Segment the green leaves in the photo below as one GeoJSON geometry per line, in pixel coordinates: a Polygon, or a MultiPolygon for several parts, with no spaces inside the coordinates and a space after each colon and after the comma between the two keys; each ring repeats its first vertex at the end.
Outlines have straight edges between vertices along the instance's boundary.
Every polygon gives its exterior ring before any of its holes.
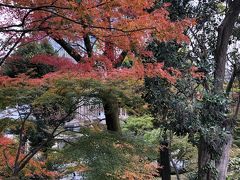
{"type": "Polygon", "coordinates": [[[142,135],[148,130],[152,130],[153,128],[153,118],[149,116],[145,115],[144,116],[136,117],[129,117],[126,122],[123,126],[123,130],[127,130],[130,131],[135,132],[136,135],[142,135]]]}
{"type": "Polygon", "coordinates": [[[26,86],[27,87],[22,86],[18,87],[11,86],[13,87],[0,87],[0,109],[4,109],[9,106],[11,107],[15,107],[18,103],[19,105],[24,104],[31,104],[36,97],[41,95],[42,91],[42,89],[40,88],[36,88],[34,87],[30,88],[26,86]]]}
{"type": "Polygon", "coordinates": [[[87,167],[87,170],[84,174],[87,178],[92,179],[100,180],[109,179],[121,179],[121,177],[126,171],[137,172],[141,169],[142,173],[147,173],[148,170],[144,168],[145,163],[148,163],[147,158],[148,154],[151,154],[154,150],[149,147],[142,141],[132,138],[128,136],[124,136],[114,133],[102,132],[98,132],[86,129],[81,132],[82,136],[72,145],[68,145],[61,153],[63,153],[62,157],[67,161],[77,162],[87,167]]]}
{"type": "Polygon", "coordinates": [[[202,124],[206,127],[217,126],[222,126],[222,124],[226,118],[228,111],[229,100],[223,94],[205,93],[204,97],[203,98],[201,112],[202,119],[201,120],[202,124]]]}

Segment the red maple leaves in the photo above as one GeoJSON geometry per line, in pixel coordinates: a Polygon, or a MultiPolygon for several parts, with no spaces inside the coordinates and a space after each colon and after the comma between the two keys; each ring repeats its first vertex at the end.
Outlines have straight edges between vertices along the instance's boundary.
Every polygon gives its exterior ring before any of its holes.
{"type": "MultiPolygon", "coordinates": [[[[16,150],[15,148],[17,144],[17,141],[14,141],[14,139],[0,135],[0,179],[1,177],[1,176],[6,177],[11,176],[12,173],[12,169],[14,166],[16,155],[16,150]]],[[[50,171],[46,169],[46,165],[44,161],[39,161],[38,159],[34,159],[34,158],[30,160],[28,165],[22,170],[23,175],[26,177],[32,177],[36,176],[45,177],[54,177],[58,175],[59,174],[53,171],[50,171]]],[[[24,154],[20,153],[20,158],[21,160],[24,156],[24,154]]]]}

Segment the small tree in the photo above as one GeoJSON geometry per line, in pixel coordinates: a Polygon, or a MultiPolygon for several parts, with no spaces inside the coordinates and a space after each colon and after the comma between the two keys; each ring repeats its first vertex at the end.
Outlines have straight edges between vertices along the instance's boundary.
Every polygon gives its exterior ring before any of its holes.
{"type": "Polygon", "coordinates": [[[86,129],[82,131],[82,135],[76,142],[71,145],[66,146],[55,159],[57,158],[56,162],[60,159],[64,162],[74,162],[76,166],[69,168],[69,172],[70,171],[82,172],[82,176],[91,179],[101,180],[104,179],[137,179],[141,180],[148,179],[153,179],[156,174],[156,166],[151,162],[152,160],[150,157],[156,152],[156,148],[154,146],[150,146],[146,143],[141,140],[136,138],[118,134],[105,132],[101,130],[92,128],[93,129],[86,129]]]}
{"type": "MultiPolygon", "coordinates": [[[[8,152],[11,150],[11,158],[6,155],[4,162],[14,161],[8,167],[10,171],[9,176],[14,176],[18,177],[29,165],[33,161],[36,154],[51,147],[56,140],[58,136],[66,131],[63,127],[65,123],[71,120],[74,116],[78,107],[83,105],[89,103],[89,95],[93,93],[90,82],[88,80],[84,81],[78,80],[69,81],[66,79],[56,79],[52,81],[44,79],[29,79],[25,75],[25,78],[21,77],[15,78],[9,78],[3,77],[5,81],[1,82],[0,90],[1,108],[8,107],[14,108],[19,113],[19,119],[11,121],[13,124],[10,130],[15,133],[18,139],[14,146],[6,146],[8,152]],[[23,150],[27,140],[29,140],[31,146],[27,151],[23,150]],[[29,123],[32,125],[29,127],[29,123]]],[[[4,154],[5,148],[3,148],[1,154],[4,154]]],[[[9,126],[5,126],[7,131],[9,130],[9,126]]],[[[33,177],[36,174],[32,174],[33,177]]]]}
{"type": "MultiPolygon", "coordinates": [[[[93,77],[97,78],[95,73],[90,73],[80,74],[77,72],[74,73],[62,70],[55,73],[49,74],[41,78],[32,79],[25,75],[21,75],[20,77],[12,78],[1,76],[0,93],[0,105],[1,109],[12,107],[19,113],[18,123],[14,122],[17,120],[11,122],[17,124],[10,130],[16,134],[18,138],[17,147],[14,152],[14,164],[10,167],[12,170],[11,176],[18,176],[28,165],[37,153],[48,150],[57,140],[59,135],[66,132],[68,130],[63,129],[65,123],[73,119],[73,118],[77,112],[76,110],[81,106],[94,105],[93,100],[97,100],[98,103],[111,92],[117,100],[117,105],[134,104],[133,98],[140,99],[138,95],[131,97],[127,95],[133,95],[134,88],[127,89],[123,83],[117,87],[112,87],[114,82],[118,84],[119,80],[117,79],[114,80],[116,74],[112,74],[112,78],[107,81],[100,79],[94,81],[93,77]],[[22,154],[22,148],[24,148],[27,140],[29,140],[31,146],[28,152],[22,154]],[[32,125],[29,127],[29,123],[32,125]]],[[[9,128],[7,125],[5,128],[9,128]]]]}

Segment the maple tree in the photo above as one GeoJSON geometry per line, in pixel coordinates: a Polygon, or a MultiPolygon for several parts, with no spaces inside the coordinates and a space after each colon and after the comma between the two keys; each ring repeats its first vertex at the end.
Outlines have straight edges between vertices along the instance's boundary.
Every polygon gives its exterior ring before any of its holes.
{"type": "MultiPolygon", "coordinates": [[[[17,144],[12,139],[5,137],[1,135],[0,138],[0,160],[1,158],[0,167],[0,177],[6,178],[7,177],[11,177],[14,166],[16,156],[16,150],[15,148],[17,144]]],[[[30,178],[35,177],[49,178],[49,177],[53,178],[59,174],[53,171],[46,170],[46,166],[44,161],[36,159],[32,159],[28,162],[27,166],[24,167],[21,172],[22,176],[30,178]]],[[[22,152],[18,155],[22,158],[25,156],[22,152]]]]}
{"type": "MultiPolygon", "coordinates": [[[[25,0],[18,1],[11,2],[13,1],[4,1],[0,4],[1,12],[6,15],[0,26],[0,33],[4,34],[5,38],[2,43],[3,47],[2,56],[0,64],[2,64],[5,60],[18,45],[20,43],[26,43],[30,41],[34,41],[45,37],[49,37],[56,41],[70,56],[87,68],[96,68],[104,72],[108,71],[120,66],[124,60],[126,56],[132,56],[133,54],[139,56],[151,56],[151,53],[145,49],[146,44],[154,37],[161,41],[166,41],[174,39],[178,42],[187,42],[188,38],[183,33],[186,28],[195,22],[190,19],[186,19],[179,21],[172,22],[168,17],[168,12],[166,9],[170,4],[166,3],[161,7],[157,8],[153,8],[155,1],[136,0],[132,1],[127,0],[115,1],[100,1],[95,0],[87,1],[76,1],[48,0],[41,2],[37,1],[33,3],[25,0]]],[[[116,113],[105,113],[107,118],[117,124],[116,113]]],[[[119,131],[116,129],[108,126],[108,130],[119,131]]],[[[152,65],[147,65],[149,69],[156,67],[152,65]]],[[[166,77],[171,77],[166,75],[162,70],[162,75],[166,77]]],[[[156,64],[159,69],[164,67],[156,64]]],[[[106,103],[111,107],[111,102],[106,103]]],[[[146,66],[142,66],[142,72],[146,66]]],[[[114,108],[119,108],[116,104],[114,108]]],[[[119,72],[124,75],[123,71],[119,72]]]]}
{"type": "Polygon", "coordinates": [[[51,37],[57,42],[72,56],[78,61],[84,61],[86,57],[91,57],[100,54],[104,54],[112,62],[116,61],[122,56],[126,56],[127,52],[134,51],[138,53],[147,54],[144,50],[145,42],[154,37],[162,41],[167,41],[175,38],[178,42],[187,41],[187,37],[183,33],[184,29],[193,22],[187,18],[181,21],[171,22],[168,18],[168,11],[164,8],[170,5],[166,4],[161,8],[155,9],[151,9],[154,4],[154,1],[137,0],[133,1],[124,0],[118,1],[100,1],[94,0],[78,2],[74,0],[69,1],[53,0],[49,0],[41,2],[37,1],[33,3],[29,1],[23,0],[14,1],[14,5],[11,1],[4,0],[0,5],[1,13],[6,15],[0,25],[0,31],[5,37],[4,50],[10,45],[9,51],[5,54],[3,52],[1,63],[2,64],[4,60],[17,45],[21,42],[25,42],[42,38],[47,36],[51,37]],[[75,49],[71,47],[71,42],[75,44],[75,49]],[[98,46],[96,51],[94,46],[98,46]]]}
{"type": "Polygon", "coordinates": [[[86,178],[99,180],[104,179],[141,179],[139,180],[148,179],[154,179],[154,175],[157,175],[155,164],[150,162],[152,161],[151,156],[154,156],[155,152],[157,148],[148,144],[140,139],[133,138],[127,135],[121,135],[117,134],[109,133],[100,129],[96,129],[92,128],[88,129],[81,129],[82,135],[73,145],[66,145],[61,152],[53,157],[57,163],[64,162],[75,162],[74,168],[69,168],[69,170],[73,170],[77,172],[83,172],[83,177],[86,178]]]}
{"type": "MultiPolygon", "coordinates": [[[[13,125],[13,132],[19,139],[15,146],[16,150],[12,152],[12,158],[14,163],[11,167],[12,171],[8,175],[17,176],[29,166],[37,153],[44,151],[51,147],[57,140],[58,136],[68,131],[63,128],[65,123],[73,119],[77,109],[81,106],[89,104],[95,105],[92,98],[96,98],[96,103],[100,103],[97,99],[101,99],[109,94],[114,92],[114,97],[118,99],[118,102],[132,104],[131,99],[135,98],[140,98],[135,95],[124,87],[120,83],[114,82],[121,85],[114,88],[112,86],[114,81],[112,82],[101,79],[95,80],[90,76],[83,77],[79,74],[73,71],[69,72],[62,69],[62,71],[46,75],[41,78],[37,78],[33,79],[25,75],[21,75],[15,78],[0,76],[0,109],[7,107],[17,108],[17,111],[21,111],[21,106],[15,106],[20,104],[25,105],[27,104],[26,113],[23,117],[20,114],[20,119],[12,121],[13,125]],[[27,140],[29,140],[31,148],[28,152],[22,153],[21,149],[25,146],[27,140]]],[[[3,128],[3,132],[8,131],[11,126],[7,125],[3,128]]],[[[129,82],[129,86],[137,82],[135,78],[133,82],[129,82]]],[[[9,146],[6,150],[12,150],[9,146]]],[[[7,121],[3,118],[3,122],[7,121]]],[[[47,176],[47,170],[45,175],[47,176]]]]}
{"type": "MultiPolygon", "coordinates": [[[[56,117],[50,116],[52,112],[56,112],[60,113],[65,112],[63,106],[69,107],[72,102],[67,101],[72,94],[67,92],[73,91],[70,87],[74,86],[76,81],[82,81],[91,83],[93,79],[100,80],[101,83],[121,82],[121,80],[140,80],[142,84],[144,76],[159,76],[167,80],[171,83],[175,83],[176,79],[180,77],[181,73],[173,68],[164,69],[164,63],[144,64],[140,61],[140,57],[151,57],[151,53],[145,49],[147,42],[154,38],[160,41],[166,41],[175,39],[179,43],[188,41],[188,38],[183,33],[185,29],[194,22],[189,19],[172,22],[168,17],[168,13],[166,9],[170,4],[164,4],[161,8],[153,9],[154,1],[136,0],[132,1],[126,0],[117,1],[113,0],[108,1],[86,0],[81,1],[69,0],[71,1],[57,0],[33,1],[21,0],[13,1],[5,0],[0,2],[0,11],[4,16],[0,24],[0,34],[4,36],[0,43],[1,43],[0,65],[4,64],[6,60],[10,55],[19,45],[23,45],[33,41],[37,41],[44,38],[51,38],[55,41],[73,58],[79,63],[77,64],[72,62],[64,58],[40,55],[36,56],[31,59],[32,63],[44,63],[55,67],[57,71],[46,75],[41,78],[33,79],[23,75],[13,78],[6,77],[4,76],[0,77],[0,84],[4,92],[9,88],[15,88],[22,91],[22,85],[26,85],[28,92],[33,92],[42,96],[37,101],[39,106],[37,113],[42,112],[41,118],[45,119],[50,125],[54,125],[53,131],[46,141],[40,142],[34,151],[29,154],[23,164],[19,163],[14,173],[19,173],[39,150],[41,150],[43,145],[47,145],[49,141],[53,141],[54,134],[60,125],[69,120],[69,117],[59,123],[55,123],[54,118],[64,117],[56,113],[56,117]],[[127,56],[131,58],[133,62],[132,68],[118,68],[127,56]],[[54,83],[63,77],[66,81],[58,81],[64,84],[65,91],[57,91],[54,83]],[[59,103],[59,107],[52,106],[59,103]],[[49,88],[49,84],[54,86],[49,88]],[[58,101],[63,98],[62,102],[58,101]]],[[[96,83],[99,87],[95,86],[93,91],[87,92],[98,92],[99,97],[103,102],[107,123],[108,130],[116,131],[120,131],[118,116],[119,102],[119,97],[115,95],[116,90],[110,86],[101,86],[101,84],[96,83]]],[[[76,89],[77,98],[82,94],[76,89]]],[[[13,95],[12,98],[16,98],[14,102],[20,99],[13,95]]],[[[5,99],[3,102],[8,103],[9,99],[5,99]]],[[[32,102],[36,106],[35,99],[32,102]]]]}
{"type": "MultiPolygon", "coordinates": [[[[0,90],[1,108],[10,107],[14,108],[19,114],[18,120],[12,121],[15,125],[14,129],[14,133],[18,139],[13,148],[7,146],[6,151],[12,151],[11,160],[13,160],[13,164],[9,165],[10,170],[9,175],[13,176],[17,176],[24,172],[26,168],[34,162],[35,155],[40,152],[45,150],[53,145],[59,135],[65,131],[63,128],[65,122],[70,121],[74,114],[76,109],[80,106],[79,101],[87,101],[79,97],[86,96],[87,91],[91,92],[90,88],[80,88],[85,84],[80,83],[74,94],[72,87],[73,83],[62,80],[53,80],[49,82],[45,79],[30,79],[26,76],[22,76],[15,78],[10,78],[2,77],[1,81],[0,90]],[[26,144],[26,140],[30,140],[30,147],[28,151],[22,151],[26,144]],[[31,127],[27,127],[29,123],[32,123],[31,127]],[[64,89],[64,91],[60,90],[64,89]]],[[[38,175],[37,171],[41,171],[42,174],[48,175],[45,167],[42,171],[40,167],[45,165],[42,164],[35,163],[36,167],[36,172],[32,170],[33,175],[38,175]]],[[[9,126],[3,129],[5,131],[9,130],[9,126]]],[[[0,155],[4,155],[3,151],[0,155]]],[[[30,173],[31,169],[27,172],[30,173]]]]}

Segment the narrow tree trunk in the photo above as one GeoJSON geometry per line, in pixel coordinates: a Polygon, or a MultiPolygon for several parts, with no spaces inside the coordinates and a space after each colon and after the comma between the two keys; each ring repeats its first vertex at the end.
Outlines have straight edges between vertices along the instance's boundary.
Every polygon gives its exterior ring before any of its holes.
{"type": "Polygon", "coordinates": [[[84,44],[89,58],[90,56],[91,58],[92,54],[93,47],[92,47],[90,38],[88,34],[84,35],[84,44]]]}
{"type": "Polygon", "coordinates": [[[105,47],[104,54],[107,58],[113,62],[115,61],[114,48],[113,44],[111,42],[107,41],[105,43],[105,47]]]}
{"type": "Polygon", "coordinates": [[[18,176],[20,171],[18,167],[14,167],[13,172],[11,178],[12,179],[18,179],[18,176]]]}
{"type": "Polygon", "coordinates": [[[158,161],[158,163],[160,166],[158,170],[162,179],[163,180],[171,180],[171,175],[170,158],[169,149],[169,145],[167,141],[162,141],[160,144],[160,157],[158,161]]]}
{"type": "Polygon", "coordinates": [[[109,131],[120,132],[121,132],[120,122],[119,117],[119,107],[117,99],[114,98],[114,99],[110,96],[109,98],[105,97],[107,98],[103,99],[103,104],[104,110],[106,121],[107,128],[109,131]]]}
{"type": "MultiPolygon", "coordinates": [[[[106,37],[105,40],[104,54],[107,58],[113,62],[115,61],[114,45],[113,44],[111,41],[112,40],[108,37],[106,37]]],[[[107,16],[108,24],[109,28],[113,27],[112,26],[112,23],[110,18],[108,17],[107,16]]]]}
{"type": "Polygon", "coordinates": [[[229,97],[231,90],[233,86],[233,84],[237,75],[237,68],[235,63],[233,66],[233,71],[230,79],[227,86],[226,91],[226,96],[229,97]]]}

